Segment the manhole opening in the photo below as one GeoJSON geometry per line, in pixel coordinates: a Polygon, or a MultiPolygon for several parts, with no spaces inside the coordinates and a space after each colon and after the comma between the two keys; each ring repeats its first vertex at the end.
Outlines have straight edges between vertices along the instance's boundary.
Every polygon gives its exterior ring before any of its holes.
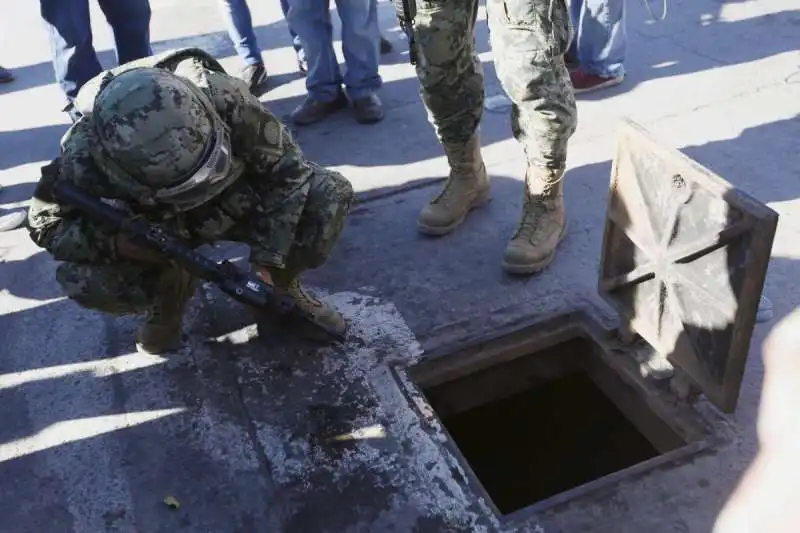
{"type": "Polygon", "coordinates": [[[639,391],[623,379],[599,355],[600,346],[590,339],[577,337],[537,352],[473,372],[465,376],[421,388],[464,458],[501,514],[508,514],[682,447],[687,443],[664,419],[651,410],[639,391]]]}

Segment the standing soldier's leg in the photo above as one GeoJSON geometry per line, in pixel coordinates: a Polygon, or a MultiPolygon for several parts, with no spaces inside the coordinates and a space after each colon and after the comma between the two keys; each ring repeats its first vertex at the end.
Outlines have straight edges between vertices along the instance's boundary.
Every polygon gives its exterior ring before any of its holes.
{"type": "Polygon", "coordinates": [[[146,317],[137,335],[137,349],[142,352],[157,354],[178,348],[181,343],[181,328],[183,312],[196,287],[195,279],[179,267],[162,265],[141,265],[130,263],[107,265],[86,265],[63,262],[57,269],[57,280],[67,296],[83,307],[115,315],[142,314],[146,317]]]}
{"type": "Polygon", "coordinates": [[[474,48],[474,32],[478,6],[478,0],[418,0],[414,28],[418,59],[416,70],[421,84],[421,93],[432,123],[445,151],[450,167],[450,174],[442,190],[421,212],[418,224],[421,231],[433,235],[444,235],[458,227],[470,210],[486,202],[490,195],[488,177],[481,155],[478,128],[482,114],[484,95],[482,68],[474,48]]]}
{"type": "Polygon", "coordinates": [[[499,79],[512,101],[512,130],[515,137],[522,145],[526,155],[525,194],[522,216],[518,228],[507,248],[504,264],[506,270],[513,273],[528,274],[541,270],[552,261],[557,246],[565,233],[566,227],[561,180],[564,174],[568,141],[577,125],[577,114],[573,91],[563,57],[570,43],[572,28],[565,0],[487,0],[487,9],[493,51],[499,79]]]}

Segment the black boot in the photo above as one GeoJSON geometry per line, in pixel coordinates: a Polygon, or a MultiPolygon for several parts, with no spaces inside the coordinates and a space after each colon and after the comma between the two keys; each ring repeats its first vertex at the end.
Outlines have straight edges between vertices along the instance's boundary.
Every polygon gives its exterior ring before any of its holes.
{"type": "Polygon", "coordinates": [[[304,102],[294,110],[291,116],[295,124],[300,125],[309,125],[320,121],[337,111],[343,109],[348,106],[348,100],[344,93],[340,91],[336,98],[328,102],[323,102],[316,100],[309,95],[304,102]]]}

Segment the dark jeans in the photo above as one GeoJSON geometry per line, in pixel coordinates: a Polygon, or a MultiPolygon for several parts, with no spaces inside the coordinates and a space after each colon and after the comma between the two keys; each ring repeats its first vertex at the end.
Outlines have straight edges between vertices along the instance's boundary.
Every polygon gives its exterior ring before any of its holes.
{"type": "MultiPolygon", "coordinates": [[[[49,34],[55,77],[67,100],[67,107],[72,102],[83,85],[102,70],[94,48],[90,21],[89,0],[40,0],[41,14],[49,34]]],[[[120,64],[152,55],[149,31],[151,12],[148,0],[97,0],[113,32],[117,61],[120,64]]]]}
{"type": "MultiPolygon", "coordinates": [[[[293,43],[293,47],[299,55],[302,51],[302,45],[299,38],[292,28],[293,27],[289,26],[289,32],[293,43]]],[[[288,11],[289,9],[288,0],[280,0],[280,3],[284,17],[288,22],[288,11]]]]}

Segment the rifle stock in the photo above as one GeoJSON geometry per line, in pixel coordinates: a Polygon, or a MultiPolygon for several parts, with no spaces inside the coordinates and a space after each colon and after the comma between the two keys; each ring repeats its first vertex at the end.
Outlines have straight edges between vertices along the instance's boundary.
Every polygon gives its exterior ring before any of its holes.
{"type": "Polygon", "coordinates": [[[277,294],[272,287],[253,274],[227,261],[218,262],[194,250],[159,226],[114,207],[86,193],[71,183],[58,180],[52,188],[56,197],[81,211],[94,220],[126,235],[132,243],[152,250],[177,264],[196,277],[215,283],[224,292],[236,300],[252,307],[273,313],[312,328],[329,339],[343,340],[343,335],[316,322],[311,315],[299,308],[290,296],[277,294]]]}

